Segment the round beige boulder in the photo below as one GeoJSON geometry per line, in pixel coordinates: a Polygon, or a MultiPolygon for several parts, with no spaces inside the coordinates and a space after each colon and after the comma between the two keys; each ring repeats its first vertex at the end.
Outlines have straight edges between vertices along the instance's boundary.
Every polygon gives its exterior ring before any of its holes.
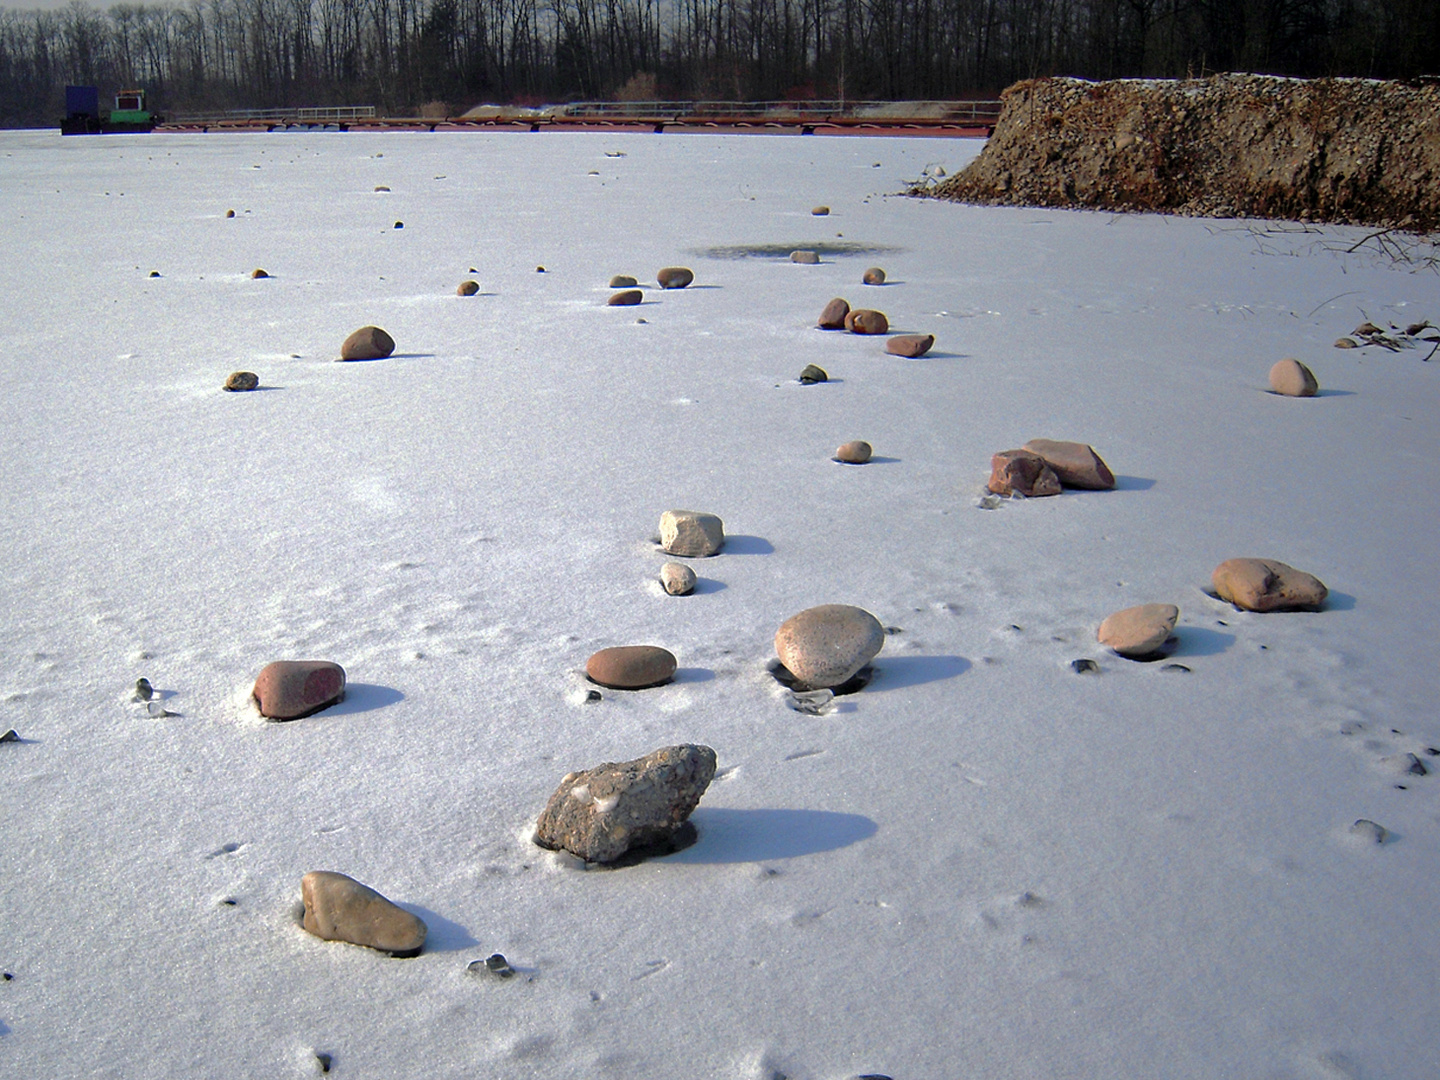
{"type": "Polygon", "coordinates": [[[841,463],[863,465],[870,461],[873,451],[871,444],[862,440],[853,440],[840,445],[835,452],[834,460],[841,463]]]}
{"type": "Polygon", "coordinates": [[[1150,656],[1160,650],[1174,629],[1179,615],[1178,607],[1171,604],[1155,603],[1132,607],[1113,613],[1102,622],[1097,633],[1097,640],[1124,657],[1139,658],[1150,656]]]}
{"type": "Polygon", "coordinates": [[[668,595],[679,596],[687,595],[693,592],[697,584],[697,577],[693,570],[684,564],[673,562],[667,562],[662,567],[660,573],[660,582],[668,595]]]}
{"type": "Polygon", "coordinates": [[[883,313],[869,309],[853,309],[845,316],[844,325],[845,329],[853,333],[865,335],[876,335],[885,334],[889,327],[888,320],[883,313]]]}
{"type": "Polygon", "coordinates": [[[1212,573],[1212,584],[1216,595],[1242,609],[1256,612],[1320,610],[1328,596],[1328,589],[1318,578],[1276,560],[1251,558],[1225,560],[1212,573]]]}
{"type": "Polygon", "coordinates": [[[685,288],[693,282],[694,274],[689,268],[681,267],[666,267],[657,272],[657,282],[662,289],[670,289],[685,288]]]}
{"type": "Polygon", "coordinates": [[[886,280],[886,273],[882,268],[876,267],[870,267],[863,272],[862,279],[862,283],[866,285],[883,285],[886,280]]]}
{"type": "Polygon", "coordinates": [[[477,295],[479,291],[479,283],[473,280],[465,280],[457,287],[456,292],[458,296],[467,297],[477,295]]]}
{"type": "Polygon", "coordinates": [[[1284,358],[1273,365],[1269,372],[1269,382],[1271,391],[1282,396],[1309,397],[1315,396],[1319,391],[1318,381],[1311,370],[1304,364],[1293,358],[1284,358]]]}
{"type": "Polygon", "coordinates": [[[845,683],[880,652],[885,638],[884,628],[873,615],[861,608],[848,605],[831,604],[809,608],[787,619],[777,630],[774,641],[777,657],[797,680],[797,686],[809,689],[831,688],[845,683]]]}

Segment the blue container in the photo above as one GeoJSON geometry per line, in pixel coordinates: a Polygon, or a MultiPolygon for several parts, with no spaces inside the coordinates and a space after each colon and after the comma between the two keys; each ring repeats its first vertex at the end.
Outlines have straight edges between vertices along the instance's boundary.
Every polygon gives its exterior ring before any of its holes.
{"type": "Polygon", "coordinates": [[[82,116],[99,118],[99,103],[98,88],[91,86],[66,86],[66,116],[72,118],[82,116]]]}

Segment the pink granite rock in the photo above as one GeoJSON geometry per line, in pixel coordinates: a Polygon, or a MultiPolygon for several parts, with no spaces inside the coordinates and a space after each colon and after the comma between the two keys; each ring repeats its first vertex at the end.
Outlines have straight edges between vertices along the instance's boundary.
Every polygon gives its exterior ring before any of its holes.
{"type": "Polygon", "coordinates": [[[886,351],[891,354],[911,358],[917,358],[927,353],[934,343],[934,335],[898,335],[889,339],[886,344],[886,351]]]}
{"type": "Polygon", "coordinates": [[[264,717],[280,720],[290,720],[307,716],[343,700],[347,675],[341,665],[328,661],[276,661],[262,668],[251,693],[264,717]]]}

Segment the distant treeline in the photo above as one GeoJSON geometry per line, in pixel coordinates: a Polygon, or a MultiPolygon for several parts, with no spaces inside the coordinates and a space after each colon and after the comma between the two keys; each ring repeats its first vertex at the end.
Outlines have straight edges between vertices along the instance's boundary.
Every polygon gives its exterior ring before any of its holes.
{"type": "Polygon", "coordinates": [[[391,115],[464,109],[481,101],[530,104],[596,98],[773,100],[782,98],[933,99],[990,96],[1017,79],[1042,75],[1173,77],[1236,70],[1305,76],[1410,77],[1440,73],[1440,0],[664,0],[188,0],[188,4],[116,5],[103,12],[77,0],[61,11],[0,10],[0,127],[57,124],[66,83],[98,85],[104,94],[132,84],[150,90],[152,107],[168,113],[301,105],[372,104],[391,115]]]}

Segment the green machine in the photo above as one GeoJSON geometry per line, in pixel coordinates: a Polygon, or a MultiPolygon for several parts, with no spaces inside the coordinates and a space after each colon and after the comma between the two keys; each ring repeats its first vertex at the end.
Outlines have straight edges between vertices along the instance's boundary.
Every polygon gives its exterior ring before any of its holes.
{"type": "Polygon", "coordinates": [[[147,109],[146,92],[142,89],[123,89],[115,96],[113,109],[102,115],[98,106],[98,91],[95,87],[79,86],[66,86],[66,116],[61,125],[61,134],[80,134],[142,132],[150,132],[163,118],[147,109]]]}

